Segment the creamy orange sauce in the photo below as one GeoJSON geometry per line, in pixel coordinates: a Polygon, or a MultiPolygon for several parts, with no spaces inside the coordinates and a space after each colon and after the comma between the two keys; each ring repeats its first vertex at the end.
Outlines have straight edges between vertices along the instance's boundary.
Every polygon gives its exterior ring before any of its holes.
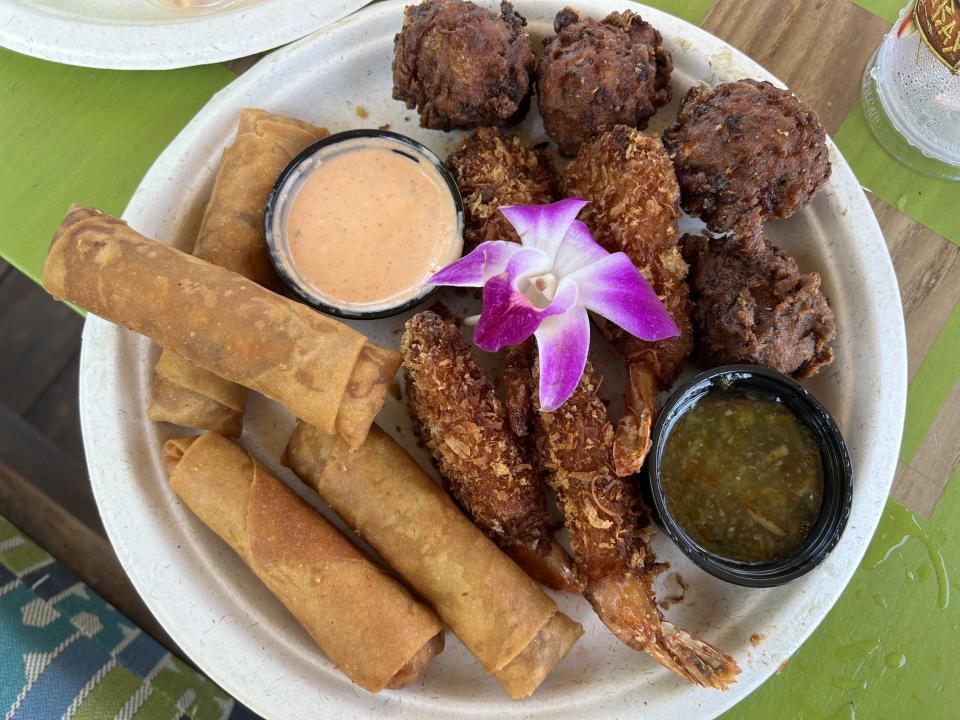
{"type": "Polygon", "coordinates": [[[427,277],[459,256],[460,244],[457,211],[449,189],[434,165],[422,157],[419,162],[393,151],[396,147],[413,156],[413,152],[393,140],[358,139],[334,146],[307,170],[295,193],[286,215],[285,230],[290,255],[302,278],[335,305],[369,306],[393,306],[420,295],[427,277]]]}

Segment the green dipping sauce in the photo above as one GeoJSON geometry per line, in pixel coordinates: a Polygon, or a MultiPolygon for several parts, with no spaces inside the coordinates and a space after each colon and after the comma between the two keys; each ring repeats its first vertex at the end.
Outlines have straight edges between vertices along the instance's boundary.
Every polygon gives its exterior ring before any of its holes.
{"type": "Polygon", "coordinates": [[[668,509],[687,534],[702,548],[731,560],[746,562],[778,561],[801,547],[819,517],[823,492],[823,474],[819,446],[811,430],[801,423],[787,407],[769,396],[752,392],[719,390],[707,393],[682,415],[670,432],[661,459],[661,480],[668,509]]]}

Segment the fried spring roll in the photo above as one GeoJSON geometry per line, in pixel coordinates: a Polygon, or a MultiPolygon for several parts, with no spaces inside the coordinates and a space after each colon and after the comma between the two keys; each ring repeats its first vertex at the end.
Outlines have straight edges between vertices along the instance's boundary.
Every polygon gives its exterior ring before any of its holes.
{"type": "MultiPolygon", "coordinates": [[[[328,134],[327,130],[299,120],[256,109],[246,109],[241,112],[237,133],[233,144],[224,151],[209,202],[206,208],[193,253],[197,257],[242,275],[266,287],[276,287],[277,279],[268,257],[263,230],[263,219],[267,197],[280,172],[303,149],[328,134]]],[[[219,432],[235,437],[241,434],[247,390],[200,368],[166,348],[155,368],[152,402],[147,412],[150,419],[219,432]]]]}
{"type": "Polygon", "coordinates": [[[103,318],[147,336],[205,370],[259,392],[287,407],[294,414],[329,432],[338,431],[352,446],[362,443],[401,360],[398,353],[368,344],[365,337],[347,326],[259,286],[237,274],[145,238],[119,220],[82,206],[73,206],[54,237],[44,268],[44,287],[55,297],[67,300],[103,318]]]}
{"type": "Polygon", "coordinates": [[[270,261],[264,240],[263,220],[267,198],[280,173],[293,158],[314,142],[328,135],[327,130],[303,121],[257,109],[245,109],[241,113],[235,142],[224,151],[193,252],[195,256],[238,273],[265,287],[278,287],[278,279],[270,261]]]}
{"type": "Polygon", "coordinates": [[[173,490],[200,520],[231,546],[253,572],[290,611],[334,664],[360,687],[372,692],[409,685],[443,647],[443,627],[438,617],[350,543],[338,530],[317,513],[238,445],[219,435],[212,434],[168,440],[163,449],[163,459],[173,490]]]}
{"type": "Polygon", "coordinates": [[[581,626],[559,611],[554,603],[533,581],[460,512],[445,493],[391,437],[374,424],[364,444],[353,450],[341,439],[301,422],[288,444],[284,460],[304,482],[316,490],[345,521],[382,556],[413,590],[426,599],[488,672],[492,673],[512,698],[529,696],[569,651],[583,631],[581,626]]]}

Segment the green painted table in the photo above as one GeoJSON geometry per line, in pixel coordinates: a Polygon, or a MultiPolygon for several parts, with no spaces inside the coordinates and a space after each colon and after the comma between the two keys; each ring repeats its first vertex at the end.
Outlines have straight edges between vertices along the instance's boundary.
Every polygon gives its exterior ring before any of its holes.
{"type": "MultiPolygon", "coordinates": [[[[774,72],[816,109],[867,190],[886,236],[899,277],[907,325],[910,381],[906,430],[894,490],[873,543],[849,587],[821,626],[779,672],[724,718],[945,718],[960,717],[960,658],[960,596],[955,568],[960,567],[960,535],[951,531],[960,519],[960,216],[960,185],[922,178],[897,164],[878,147],[866,127],[858,99],[863,68],[902,5],[902,0],[648,0],[649,4],[694,22],[743,50],[774,72]]],[[[0,137],[4,138],[0,171],[0,255],[28,275],[38,278],[47,243],[67,206],[76,200],[118,215],[154,158],[207,100],[235,76],[223,64],[164,72],[116,72],[58,66],[0,50],[0,137]]]]}

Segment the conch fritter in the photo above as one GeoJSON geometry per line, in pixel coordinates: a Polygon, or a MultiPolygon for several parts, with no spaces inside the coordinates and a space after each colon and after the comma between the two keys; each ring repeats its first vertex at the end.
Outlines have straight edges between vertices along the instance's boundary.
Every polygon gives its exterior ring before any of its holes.
{"type": "Polygon", "coordinates": [[[562,154],[572,157],[584,141],[621,123],[643,129],[654,112],[671,100],[670,76],[672,69],[672,57],[663,47],[660,33],[633,11],[613,12],[601,21],[580,17],[576,11],[567,8],[558,13],[554,21],[555,35],[544,39],[544,51],[537,73],[538,104],[547,133],[557,143],[562,154]]]}
{"type": "Polygon", "coordinates": [[[526,20],[514,11],[512,5],[504,0],[498,14],[464,0],[425,0],[418,5],[408,6],[405,10],[403,28],[394,38],[393,97],[418,110],[422,127],[443,130],[484,126],[501,126],[520,119],[526,113],[536,59],[530,39],[525,30],[526,20]]]}
{"type": "Polygon", "coordinates": [[[818,273],[800,274],[796,261],[758,233],[708,239],[687,234],[682,241],[683,254],[691,267],[689,282],[695,302],[693,315],[698,359],[706,366],[745,363],[764,365],[799,379],[811,376],[834,359],[829,344],[836,332],[833,312],[821,290],[821,279],[818,273]]]}
{"type": "Polygon", "coordinates": [[[817,116],[794,95],[767,82],[746,79],[714,86],[693,87],[681,102],[676,123],[663,134],[664,143],[674,163],[685,210],[700,217],[712,231],[724,232],[739,224],[757,226],[767,219],[786,219],[808,202],[831,173],[825,132],[817,116]]]}

